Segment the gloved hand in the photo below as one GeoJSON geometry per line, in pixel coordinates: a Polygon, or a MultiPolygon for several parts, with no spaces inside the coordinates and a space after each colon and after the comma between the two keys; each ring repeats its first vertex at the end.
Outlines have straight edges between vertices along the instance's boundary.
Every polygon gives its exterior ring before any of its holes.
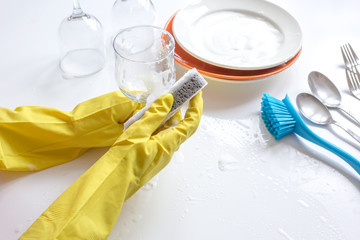
{"type": "Polygon", "coordinates": [[[90,148],[108,146],[112,145],[123,131],[123,123],[138,110],[143,106],[143,105],[130,100],[118,91],[100,96],[81,103],[71,111],[62,111],[54,108],[44,107],[27,106],[19,107],[14,110],[4,108],[0,108],[0,170],[23,171],[28,171],[39,170],[64,163],[74,159],[81,155],[90,148]]]}
{"type": "MultiPolygon", "coordinates": [[[[203,105],[201,92],[190,101],[185,117],[175,126],[158,128],[172,107],[173,99],[172,94],[167,94],[156,100],[142,118],[130,126],[116,141],[104,156],[100,159],[59,197],[34,223],[19,239],[106,239],[110,233],[120,213],[123,203],[163,168],[170,160],[174,152],[179,149],[180,145],[195,132],[199,124],[203,105]]],[[[177,120],[181,115],[177,114],[168,121],[167,125],[177,120]]]]}

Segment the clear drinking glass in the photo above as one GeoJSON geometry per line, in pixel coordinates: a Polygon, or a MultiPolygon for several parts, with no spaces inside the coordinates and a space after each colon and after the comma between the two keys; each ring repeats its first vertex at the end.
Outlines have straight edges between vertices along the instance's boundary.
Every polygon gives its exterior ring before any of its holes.
{"type": "Polygon", "coordinates": [[[147,98],[151,95],[156,98],[162,94],[166,90],[170,88],[175,82],[174,50],[175,46],[174,39],[170,33],[163,29],[155,26],[142,25],[124,29],[119,32],[114,39],[113,43],[113,47],[115,51],[115,78],[121,91],[131,100],[139,102],[146,102],[147,98]]]}
{"type": "Polygon", "coordinates": [[[103,30],[101,24],[97,18],[89,14],[84,13],[81,8],[78,0],[73,0],[73,11],[71,15],[63,20],[59,28],[58,34],[60,49],[60,68],[64,74],[65,77],[82,77],[91,75],[100,71],[104,67],[105,61],[105,46],[103,30]]]}
{"type": "Polygon", "coordinates": [[[156,11],[154,6],[151,0],[116,0],[112,8],[113,26],[113,30],[114,36],[122,29],[138,25],[156,25],[157,17],[156,11]]]}

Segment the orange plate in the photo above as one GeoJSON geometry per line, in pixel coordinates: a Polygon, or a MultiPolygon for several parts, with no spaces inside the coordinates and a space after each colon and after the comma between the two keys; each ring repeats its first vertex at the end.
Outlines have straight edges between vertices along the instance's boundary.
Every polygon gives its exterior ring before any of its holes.
{"type": "MultiPolygon", "coordinates": [[[[195,68],[202,74],[216,78],[224,79],[229,80],[249,80],[262,78],[270,76],[280,72],[286,69],[292,65],[298,58],[301,52],[301,50],[291,59],[287,62],[279,66],[267,69],[259,70],[235,70],[223,68],[206,63],[192,56],[179,46],[179,45],[175,40],[175,60],[180,64],[188,69],[195,68]]],[[[168,21],[165,26],[165,29],[173,35],[172,26],[173,20],[176,15],[176,12],[168,21]]]]}

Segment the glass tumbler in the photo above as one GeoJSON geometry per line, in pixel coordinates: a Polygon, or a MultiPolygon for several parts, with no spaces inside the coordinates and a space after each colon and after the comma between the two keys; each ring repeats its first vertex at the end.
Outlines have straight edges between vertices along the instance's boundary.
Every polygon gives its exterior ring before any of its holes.
{"type": "Polygon", "coordinates": [[[170,33],[163,29],[155,26],[140,25],[121,30],[115,37],[113,42],[113,46],[115,53],[115,78],[120,90],[130,99],[137,102],[146,102],[149,96],[156,98],[170,88],[175,82],[175,73],[174,56],[175,42],[173,37],[170,33]]]}

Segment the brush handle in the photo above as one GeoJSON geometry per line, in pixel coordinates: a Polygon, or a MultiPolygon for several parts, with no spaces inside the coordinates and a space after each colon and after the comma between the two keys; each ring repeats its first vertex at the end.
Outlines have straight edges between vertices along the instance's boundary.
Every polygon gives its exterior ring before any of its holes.
{"type": "Polygon", "coordinates": [[[304,122],[291,103],[289,98],[287,96],[283,101],[292,115],[296,121],[294,132],[298,134],[300,136],[322,147],[335,154],[341,158],[345,161],[359,174],[360,174],[360,161],[355,158],[351,155],[333,144],[320,137],[310,130],[304,122]]]}
{"type": "Polygon", "coordinates": [[[351,155],[333,144],[320,137],[313,132],[306,126],[305,127],[307,128],[301,127],[301,130],[297,131],[296,133],[302,137],[326,149],[335,154],[344,160],[359,174],[360,174],[360,162],[351,155]]]}

